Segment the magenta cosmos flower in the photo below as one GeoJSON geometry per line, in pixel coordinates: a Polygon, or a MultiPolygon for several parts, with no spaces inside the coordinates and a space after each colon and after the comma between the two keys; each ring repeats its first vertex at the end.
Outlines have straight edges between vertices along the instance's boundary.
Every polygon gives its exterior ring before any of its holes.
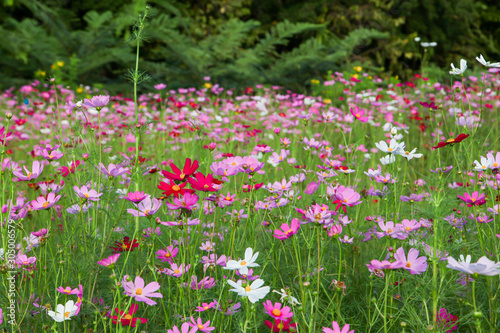
{"type": "Polygon", "coordinates": [[[9,132],[7,134],[5,131],[5,127],[1,127],[0,130],[0,144],[4,144],[6,138],[10,136],[13,133],[9,132]]]}
{"type": "Polygon", "coordinates": [[[199,198],[196,194],[192,194],[188,192],[186,192],[182,197],[178,198],[173,197],[173,203],[166,203],[167,207],[171,210],[183,209],[190,210],[197,207],[198,200],[199,198]]]}
{"type": "Polygon", "coordinates": [[[97,262],[97,264],[107,267],[112,267],[117,261],[120,256],[120,253],[117,253],[112,255],[97,262]]]}
{"type": "Polygon", "coordinates": [[[150,196],[148,196],[138,204],[136,205],[137,209],[127,209],[127,212],[133,215],[134,216],[143,216],[147,217],[152,215],[156,213],[158,211],[162,204],[159,200],[155,198],[154,197],[152,202],[150,196]]]}
{"type": "Polygon", "coordinates": [[[368,117],[362,117],[365,115],[365,111],[364,110],[360,110],[359,107],[355,106],[354,109],[354,111],[352,107],[350,109],[351,114],[358,120],[364,123],[365,123],[368,121],[368,117]]]}
{"type": "Polygon", "coordinates": [[[61,195],[55,196],[55,194],[51,192],[45,198],[43,195],[32,201],[31,204],[33,210],[39,210],[48,209],[52,207],[61,197],[61,195]]]}
{"type": "Polygon", "coordinates": [[[173,264],[173,258],[175,258],[176,257],[179,250],[178,248],[173,246],[172,244],[165,249],[161,249],[156,252],[157,257],[160,261],[164,262],[168,262],[172,264],[173,264]]]}
{"type": "Polygon", "coordinates": [[[484,204],[485,204],[485,195],[483,192],[480,196],[478,191],[474,191],[471,196],[467,193],[464,193],[464,197],[459,195],[457,197],[461,199],[465,202],[466,202],[468,207],[472,207],[473,205],[480,206],[484,204]]]}
{"type": "Polygon", "coordinates": [[[180,329],[176,326],[173,326],[173,328],[168,330],[167,329],[167,333],[194,333],[198,331],[198,328],[196,327],[192,327],[188,324],[190,323],[184,322],[186,323],[183,323],[180,329]]]}
{"type": "Polygon", "coordinates": [[[13,174],[17,177],[22,181],[34,180],[35,179],[42,173],[44,167],[42,163],[38,161],[33,161],[32,166],[32,171],[29,171],[24,165],[23,167],[26,173],[27,174],[23,174],[22,172],[15,170],[13,170],[13,174]]]}
{"type": "Polygon", "coordinates": [[[44,149],[40,151],[40,155],[46,159],[51,161],[53,160],[57,160],[63,157],[65,155],[62,153],[57,151],[53,151],[51,152],[46,149],[44,149]]]}
{"type": "Polygon", "coordinates": [[[300,223],[298,219],[297,220],[296,218],[291,221],[290,225],[284,223],[280,226],[281,230],[278,229],[274,231],[274,237],[280,240],[284,240],[289,238],[293,235],[297,233],[300,227],[300,223]]]}
{"type": "Polygon", "coordinates": [[[98,95],[99,96],[94,96],[90,99],[92,100],[86,99],[85,98],[83,105],[88,108],[97,108],[95,109],[101,108],[109,103],[110,96],[98,95]]]}
{"type": "Polygon", "coordinates": [[[138,203],[145,199],[148,195],[143,192],[136,191],[134,192],[129,192],[125,197],[124,195],[124,199],[130,201],[134,203],[138,203]]]}
{"type": "Polygon", "coordinates": [[[397,261],[392,264],[392,268],[403,268],[407,270],[412,274],[420,274],[426,271],[428,266],[427,258],[423,256],[418,258],[419,251],[413,248],[409,252],[407,258],[404,250],[401,246],[396,252],[394,257],[397,261]]]}
{"type": "Polygon", "coordinates": [[[326,333],[355,333],[355,331],[354,330],[350,330],[350,325],[348,324],[346,324],[341,330],[339,324],[335,321],[333,321],[332,324],[332,328],[323,327],[323,332],[326,333]]]}
{"type": "Polygon", "coordinates": [[[97,193],[97,191],[93,189],[88,189],[87,186],[83,186],[79,188],[75,185],[73,188],[77,195],[81,198],[91,201],[99,201],[99,197],[103,195],[103,193],[97,193]]]}
{"type": "Polygon", "coordinates": [[[155,292],[160,288],[159,282],[152,282],[145,286],[144,280],[138,276],[135,279],[134,283],[131,281],[127,281],[129,277],[128,275],[125,275],[122,281],[122,285],[125,291],[123,294],[127,295],[134,298],[137,302],[143,302],[149,305],[154,305],[158,303],[147,297],[163,298],[163,294],[155,292]]]}
{"type": "Polygon", "coordinates": [[[267,300],[267,301],[263,303],[265,309],[270,316],[276,319],[278,319],[284,321],[292,317],[294,313],[290,311],[290,307],[286,306],[282,308],[282,304],[277,302],[273,304],[271,301],[267,300]]]}

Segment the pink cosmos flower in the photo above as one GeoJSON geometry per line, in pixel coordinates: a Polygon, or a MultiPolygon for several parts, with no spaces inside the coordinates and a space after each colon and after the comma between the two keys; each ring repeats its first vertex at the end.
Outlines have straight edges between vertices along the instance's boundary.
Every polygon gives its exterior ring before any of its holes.
{"type": "Polygon", "coordinates": [[[350,329],[350,325],[348,324],[346,324],[341,330],[339,324],[335,321],[333,321],[332,324],[332,328],[323,327],[323,332],[326,333],[355,333],[355,331],[353,330],[348,330],[350,329]]]}
{"type": "Polygon", "coordinates": [[[99,197],[103,195],[103,193],[97,193],[97,191],[93,189],[88,189],[88,187],[83,185],[80,189],[76,184],[73,188],[77,195],[78,196],[89,201],[99,201],[99,197]]]}
{"type": "Polygon", "coordinates": [[[363,117],[364,114],[365,116],[365,112],[364,110],[360,110],[359,107],[355,106],[354,109],[354,111],[352,107],[350,109],[351,114],[357,119],[362,122],[365,123],[367,122],[369,118],[367,117],[363,117]]]}
{"type": "Polygon", "coordinates": [[[371,264],[366,264],[368,268],[369,271],[379,277],[384,277],[384,273],[383,270],[388,269],[392,269],[395,267],[392,267],[392,263],[386,260],[382,261],[382,262],[378,260],[373,260],[369,263],[371,264]]]}
{"type": "Polygon", "coordinates": [[[56,289],[59,293],[66,294],[66,295],[75,294],[77,291],[78,293],[78,288],[72,289],[72,288],[68,286],[65,288],[64,288],[61,286],[56,289]]]}
{"type": "Polygon", "coordinates": [[[166,88],[167,86],[167,85],[163,83],[159,83],[159,84],[154,85],[154,88],[158,90],[162,90],[166,88]]]}
{"type": "Polygon", "coordinates": [[[188,272],[191,266],[192,265],[186,265],[184,264],[178,265],[174,263],[171,263],[170,265],[170,269],[166,268],[162,273],[166,274],[173,277],[180,277],[187,272],[188,272]]]}
{"type": "Polygon", "coordinates": [[[140,302],[144,302],[149,305],[154,305],[158,303],[147,297],[163,298],[163,294],[154,292],[160,288],[159,282],[152,282],[145,286],[144,280],[138,276],[135,279],[135,284],[131,281],[127,281],[129,277],[128,275],[125,275],[122,281],[122,285],[125,291],[123,294],[133,297],[136,301],[140,302]]]}
{"type": "MultiPolygon", "coordinates": [[[[193,275],[191,279],[190,288],[194,290],[209,289],[210,289],[216,286],[216,282],[214,278],[212,277],[207,276],[202,279],[198,282],[198,279],[196,275],[193,275]]],[[[184,286],[187,286],[189,284],[184,283],[184,286]]]]}
{"type": "Polygon", "coordinates": [[[87,107],[88,108],[94,108],[99,109],[108,104],[110,97],[111,96],[97,95],[99,96],[94,96],[90,99],[92,100],[86,99],[84,101],[83,106],[87,107]]]}
{"type": "Polygon", "coordinates": [[[351,207],[359,204],[363,202],[359,200],[361,197],[361,195],[355,191],[350,188],[340,185],[335,190],[334,196],[337,200],[336,199],[333,203],[338,203],[337,209],[341,206],[347,206],[351,207]]]}
{"type": "Polygon", "coordinates": [[[116,177],[121,175],[129,171],[129,169],[127,168],[123,168],[121,165],[109,164],[107,168],[103,165],[105,164],[100,163],[99,167],[100,171],[109,177],[116,177]]]}
{"type": "Polygon", "coordinates": [[[48,197],[41,196],[31,202],[32,209],[35,210],[39,210],[48,209],[55,205],[56,201],[57,203],[61,197],[61,195],[55,196],[55,194],[51,192],[46,196],[48,197]]]}
{"type": "Polygon", "coordinates": [[[123,199],[130,201],[134,203],[138,203],[145,199],[148,195],[143,192],[136,191],[134,192],[129,192],[123,199]]]}
{"type": "Polygon", "coordinates": [[[271,156],[268,160],[268,162],[272,164],[274,166],[276,166],[285,160],[289,156],[290,152],[289,150],[281,149],[280,155],[275,152],[273,152],[271,156]]]}
{"type": "Polygon", "coordinates": [[[215,327],[210,327],[210,320],[209,320],[205,323],[203,323],[201,318],[198,318],[195,322],[194,317],[191,317],[191,323],[189,323],[190,326],[199,330],[203,332],[209,332],[215,330],[215,327]]]}
{"type": "Polygon", "coordinates": [[[134,216],[143,216],[147,217],[152,215],[156,213],[159,209],[161,206],[162,202],[155,198],[154,197],[152,202],[150,196],[148,196],[139,203],[136,205],[137,209],[127,209],[127,212],[133,215],[134,216]]]}
{"type": "Polygon", "coordinates": [[[194,333],[198,331],[198,328],[196,327],[192,327],[189,325],[190,324],[186,322],[182,324],[181,329],[181,330],[176,326],[174,326],[171,330],[167,330],[167,333],[194,333]]]}
{"type": "Polygon", "coordinates": [[[176,257],[179,250],[178,248],[173,246],[174,245],[170,245],[164,250],[158,250],[156,253],[158,259],[163,262],[168,262],[172,264],[173,262],[173,258],[175,258],[176,257]]]}
{"type": "Polygon", "coordinates": [[[192,210],[198,206],[198,202],[199,198],[196,194],[192,194],[188,192],[186,192],[182,197],[178,198],[172,197],[173,203],[166,203],[167,207],[171,210],[184,209],[188,210],[192,210]]]}
{"type": "Polygon", "coordinates": [[[466,202],[468,207],[472,207],[473,205],[480,206],[484,204],[485,204],[485,195],[483,192],[480,196],[478,191],[474,191],[471,196],[467,193],[464,193],[464,197],[459,195],[457,197],[461,199],[465,202],[466,202]]]}
{"type": "Polygon", "coordinates": [[[46,237],[47,233],[48,235],[48,230],[44,228],[42,228],[35,232],[31,232],[32,235],[38,237],[46,237]]]}
{"type": "Polygon", "coordinates": [[[112,255],[97,262],[97,264],[107,267],[109,267],[111,268],[117,261],[120,256],[120,253],[116,253],[112,255]]]}
{"type": "Polygon", "coordinates": [[[13,170],[12,173],[22,181],[34,180],[35,179],[42,173],[44,167],[42,163],[38,161],[33,161],[32,164],[32,171],[29,171],[24,165],[23,167],[26,173],[26,175],[17,170],[13,170]]]}
{"type": "Polygon", "coordinates": [[[29,257],[28,259],[27,255],[23,254],[18,254],[15,260],[15,262],[19,267],[24,266],[28,266],[35,263],[36,261],[36,257],[29,257]]]}
{"type": "Polygon", "coordinates": [[[419,251],[413,248],[409,250],[408,257],[406,257],[404,249],[401,246],[396,252],[394,256],[396,262],[392,264],[392,268],[403,268],[407,270],[412,274],[421,274],[427,270],[428,265],[426,257],[422,256],[423,257],[418,257],[419,251]]]}
{"type": "Polygon", "coordinates": [[[300,223],[298,219],[294,218],[289,225],[285,223],[284,223],[280,226],[281,230],[278,229],[274,231],[274,237],[280,240],[284,240],[289,238],[293,235],[297,233],[300,227],[300,223]]]}
{"type": "Polygon", "coordinates": [[[11,132],[5,133],[5,127],[1,127],[0,130],[0,144],[4,145],[5,139],[11,135],[12,134],[11,132]]]}
{"type": "Polygon", "coordinates": [[[270,316],[276,319],[282,320],[284,321],[292,317],[294,313],[290,311],[290,307],[286,306],[282,308],[282,304],[277,302],[273,305],[271,301],[267,300],[267,301],[263,303],[265,309],[270,316]]]}
{"type": "Polygon", "coordinates": [[[44,149],[40,151],[40,155],[46,159],[50,161],[54,160],[58,160],[64,156],[64,154],[60,152],[56,151],[54,151],[50,152],[46,150],[48,149],[44,149]]]}

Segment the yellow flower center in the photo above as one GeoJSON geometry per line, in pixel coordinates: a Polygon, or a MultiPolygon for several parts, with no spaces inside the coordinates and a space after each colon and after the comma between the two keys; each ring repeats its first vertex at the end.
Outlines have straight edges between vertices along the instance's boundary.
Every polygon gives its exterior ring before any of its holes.
{"type": "Polygon", "coordinates": [[[200,324],[197,325],[198,329],[202,330],[200,329],[204,329],[204,326],[200,324]]]}
{"type": "Polygon", "coordinates": [[[410,268],[411,267],[411,263],[409,262],[407,262],[406,265],[406,267],[410,268]]]}
{"type": "Polygon", "coordinates": [[[27,174],[27,179],[31,179],[29,178],[34,174],[30,172],[27,174]]]}
{"type": "Polygon", "coordinates": [[[52,159],[54,157],[52,156],[54,155],[50,154],[48,155],[49,159],[52,159]]]}
{"type": "Polygon", "coordinates": [[[88,199],[90,195],[88,193],[84,193],[84,196],[88,199]]]}
{"type": "Polygon", "coordinates": [[[166,258],[168,258],[172,255],[171,254],[167,252],[165,255],[166,258]]]}
{"type": "Polygon", "coordinates": [[[49,204],[49,202],[44,202],[42,205],[43,208],[47,208],[47,207],[49,204]]]}
{"type": "Polygon", "coordinates": [[[151,211],[150,210],[146,210],[144,213],[146,214],[144,215],[149,215],[147,214],[151,211]]]}
{"type": "Polygon", "coordinates": [[[456,139],[453,138],[449,139],[446,141],[448,143],[452,143],[456,141],[454,140],[456,139]]]}
{"type": "Polygon", "coordinates": [[[209,308],[208,304],[207,306],[204,306],[203,309],[208,310],[209,308]]]}
{"type": "Polygon", "coordinates": [[[181,179],[184,179],[185,178],[185,174],[183,173],[181,173],[180,176],[181,179]]]}
{"type": "Polygon", "coordinates": [[[496,167],[494,168],[498,167],[498,163],[494,162],[496,163],[493,163],[493,167],[496,167]]]}
{"type": "Polygon", "coordinates": [[[405,154],[408,155],[410,154],[409,151],[406,151],[405,154]]]}
{"type": "Polygon", "coordinates": [[[245,289],[248,293],[249,292],[252,290],[250,286],[246,286],[245,289]]]}
{"type": "Polygon", "coordinates": [[[234,162],[230,165],[235,166],[238,164],[235,162],[234,162]]]}
{"type": "Polygon", "coordinates": [[[243,266],[247,264],[246,261],[241,261],[240,265],[243,266]]]}
{"type": "Polygon", "coordinates": [[[67,318],[69,318],[70,312],[65,312],[64,316],[67,318]]]}
{"type": "Polygon", "coordinates": [[[393,148],[389,147],[388,150],[390,152],[394,151],[393,150],[393,148]]]}
{"type": "Polygon", "coordinates": [[[143,291],[141,288],[137,288],[136,291],[136,295],[142,295],[143,291]]]}
{"type": "Polygon", "coordinates": [[[355,117],[358,118],[361,116],[358,112],[356,115],[355,113],[355,117]]]}
{"type": "Polygon", "coordinates": [[[177,185],[173,185],[175,186],[172,186],[172,190],[177,192],[178,191],[180,190],[180,186],[177,185]]]}
{"type": "Polygon", "coordinates": [[[178,269],[174,270],[175,275],[176,274],[179,274],[181,272],[179,271],[181,270],[178,269]]]}
{"type": "Polygon", "coordinates": [[[210,188],[209,187],[209,185],[205,184],[204,187],[206,189],[210,188]]]}
{"type": "Polygon", "coordinates": [[[388,228],[387,231],[387,233],[392,233],[393,231],[393,229],[392,228],[388,228]]]}
{"type": "Polygon", "coordinates": [[[67,288],[65,289],[64,290],[65,293],[70,293],[71,292],[71,288],[67,288]]]}
{"type": "Polygon", "coordinates": [[[281,316],[281,311],[277,309],[274,309],[272,312],[273,315],[278,317],[281,316]]]}
{"type": "Polygon", "coordinates": [[[129,320],[133,318],[130,314],[126,314],[124,317],[124,319],[129,320]]]}

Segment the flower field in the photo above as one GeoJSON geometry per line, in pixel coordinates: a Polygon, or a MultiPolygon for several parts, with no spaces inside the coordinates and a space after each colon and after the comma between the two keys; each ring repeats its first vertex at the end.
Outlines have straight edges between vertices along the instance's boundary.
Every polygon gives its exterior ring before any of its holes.
{"type": "Polygon", "coordinates": [[[130,98],[87,87],[71,90],[52,80],[1,91],[0,104],[1,269],[0,328],[10,332],[384,332],[500,332],[500,205],[500,158],[498,113],[500,109],[500,67],[478,58],[484,69],[473,75],[464,60],[450,71],[451,83],[432,82],[418,73],[409,82],[385,81],[357,68],[351,73],[334,73],[325,80],[312,82],[314,91],[306,96],[277,86],[254,86],[240,92],[217,85],[207,77],[205,86],[173,90],[159,82],[151,92],[130,98]]]}

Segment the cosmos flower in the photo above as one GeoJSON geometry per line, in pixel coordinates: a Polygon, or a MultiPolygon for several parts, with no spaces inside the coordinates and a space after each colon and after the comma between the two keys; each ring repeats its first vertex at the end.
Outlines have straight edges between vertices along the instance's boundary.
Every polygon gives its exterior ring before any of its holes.
{"type": "Polygon", "coordinates": [[[145,198],[149,196],[143,192],[136,191],[134,192],[129,192],[125,197],[124,195],[123,199],[130,201],[134,203],[138,203],[145,199],[145,198]]]}
{"type": "Polygon", "coordinates": [[[124,290],[123,294],[132,297],[139,302],[143,302],[149,305],[153,305],[158,304],[148,297],[159,298],[163,298],[163,295],[160,293],[154,292],[161,288],[158,282],[152,282],[145,286],[145,282],[141,277],[137,276],[134,282],[128,280],[130,276],[126,275],[123,277],[122,284],[124,290]]]}
{"type": "Polygon", "coordinates": [[[273,333],[286,332],[295,332],[297,324],[295,323],[291,323],[292,319],[291,318],[287,320],[274,319],[274,323],[270,321],[266,320],[265,321],[265,325],[270,328],[273,333]]]}
{"type": "Polygon", "coordinates": [[[84,99],[84,101],[83,105],[87,108],[94,108],[98,110],[109,103],[110,96],[98,95],[99,96],[94,96],[90,99],[92,100],[86,99],[84,99]]]}
{"type": "Polygon", "coordinates": [[[195,333],[198,331],[198,327],[191,327],[188,322],[186,322],[181,325],[181,329],[179,330],[180,329],[176,326],[173,326],[173,328],[168,330],[167,329],[167,333],[195,333]]]}
{"type": "Polygon", "coordinates": [[[137,247],[139,247],[139,242],[135,239],[134,238],[131,242],[129,237],[125,235],[122,242],[115,241],[115,247],[111,247],[109,248],[113,249],[115,254],[119,252],[128,251],[132,251],[137,247]]]}
{"type": "Polygon", "coordinates": [[[481,64],[486,67],[493,67],[500,68],[500,62],[494,63],[489,62],[485,61],[485,60],[482,54],[481,53],[479,57],[476,57],[476,60],[481,64]]]}
{"type": "Polygon", "coordinates": [[[455,68],[454,64],[452,62],[451,66],[452,70],[448,73],[450,74],[453,75],[462,75],[465,71],[467,68],[467,62],[465,59],[461,59],[460,62],[460,68],[455,68]]]}
{"type": "Polygon", "coordinates": [[[169,164],[173,172],[173,173],[165,171],[161,171],[164,177],[174,181],[184,181],[194,174],[198,168],[198,161],[194,159],[194,162],[191,162],[191,159],[187,158],[185,162],[182,172],[175,164],[171,163],[169,164]]]}
{"type": "Polygon", "coordinates": [[[171,195],[173,195],[177,198],[179,198],[179,195],[184,195],[185,192],[194,193],[195,191],[191,189],[187,189],[183,188],[187,185],[187,182],[176,184],[174,181],[170,180],[170,184],[169,184],[165,182],[160,182],[160,185],[156,186],[159,187],[157,188],[163,191],[162,193],[167,197],[171,195]]]}
{"type": "Polygon", "coordinates": [[[465,259],[463,255],[460,255],[460,261],[455,260],[452,256],[447,257],[448,263],[447,267],[468,274],[473,274],[489,276],[494,276],[500,274],[500,262],[496,263],[492,261],[485,256],[481,257],[476,263],[471,263],[471,256],[467,255],[465,259]]]}
{"type": "Polygon", "coordinates": [[[364,123],[366,123],[367,122],[369,118],[364,116],[366,111],[359,109],[359,107],[355,106],[354,111],[352,107],[350,109],[351,114],[358,120],[364,123]]]}
{"type": "Polygon", "coordinates": [[[253,249],[249,247],[250,248],[247,248],[245,252],[245,256],[243,260],[229,260],[224,268],[224,269],[233,270],[237,269],[241,274],[248,274],[248,268],[250,267],[254,267],[261,266],[255,262],[259,254],[259,252],[253,253],[253,249]]]}
{"type": "Polygon", "coordinates": [[[119,165],[117,165],[110,163],[107,168],[105,167],[103,163],[100,163],[99,166],[100,171],[109,177],[116,177],[121,175],[129,171],[129,169],[125,168],[118,164],[119,165]]]}
{"type": "Polygon", "coordinates": [[[96,263],[103,266],[112,268],[117,261],[120,256],[120,254],[119,253],[115,253],[110,256],[99,261],[96,263]]]}
{"type": "Polygon", "coordinates": [[[199,318],[195,321],[194,317],[191,316],[191,323],[189,323],[190,326],[199,330],[202,332],[209,332],[215,330],[215,327],[210,327],[210,320],[206,321],[208,322],[203,323],[201,318],[199,318]]]}
{"type": "Polygon", "coordinates": [[[332,324],[332,328],[324,327],[323,328],[323,332],[326,333],[352,333],[356,332],[354,330],[350,330],[350,325],[348,324],[346,324],[341,330],[339,324],[335,321],[333,321],[332,324]]]}
{"type": "Polygon", "coordinates": [[[263,298],[268,294],[270,290],[269,286],[262,287],[265,281],[261,279],[257,279],[251,284],[244,287],[242,285],[242,280],[238,280],[238,283],[231,280],[226,281],[234,288],[229,290],[238,293],[239,296],[243,297],[247,297],[252,304],[263,298]]]}
{"type": "Polygon", "coordinates": [[[405,250],[401,247],[396,250],[394,257],[397,261],[392,264],[392,268],[403,268],[407,270],[412,274],[421,274],[427,270],[428,265],[426,257],[422,256],[423,257],[418,257],[419,251],[413,248],[408,252],[408,256],[405,255],[405,250]]]}
{"type": "Polygon", "coordinates": [[[31,204],[33,210],[39,210],[48,209],[55,205],[55,203],[57,203],[61,197],[61,195],[56,196],[53,192],[50,192],[45,198],[43,195],[32,201],[31,204]]]}
{"type": "Polygon", "coordinates": [[[77,195],[78,196],[86,200],[93,201],[99,201],[100,196],[104,195],[102,194],[104,193],[97,193],[97,191],[93,189],[88,189],[88,187],[83,185],[80,189],[76,184],[73,188],[77,195]]]}
{"type": "Polygon", "coordinates": [[[437,149],[451,144],[451,145],[462,142],[465,139],[470,135],[468,134],[460,134],[455,138],[451,138],[446,141],[439,142],[437,146],[432,147],[432,149],[437,149]]]}
{"type": "Polygon", "coordinates": [[[214,192],[218,190],[213,187],[214,183],[213,174],[209,174],[205,177],[201,172],[197,172],[194,180],[192,177],[188,179],[188,181],[193,189],[206,192],[214,192]]]}
{"type": "Polygon", "coordinates": [[[65,320],[71,320],[77,310],[77,307],[72,299],[65,304],[66,305],[59,304],[57,305],[56,310],[58,312],[51,311],[47,311],[47,313],[54,321],[58,322],[62,322],[65,320]]]}
{"type": "Polygon", "coordinates": [[[394,139],[391,139],[389,146],[385,141],[381,141],[375,144],[378,149],[383,152],[391,154],[402,154],[404,151],[405,146],[404,142],[400,143],[399,143],[393,138],[394,139]]]}
{"type": "Polygon", "coordinates": [[[154,197],[152,202],[150,196],[148,196],[135,206],[138,208],[134,209],[127,209],[127,212],[134,216],[141,216],[148,217],[153,215],[158,211],[162,204],[162,202],[155,198],[154,197]]]}
{"type": "Polygon", "coordinates": [[[282,304],[277,302],[273,304],[271,301],[267,300],[267,301],[263,303],[264,308],[269,315],[275,319],[278,319],[283,321],[292,317],[293,315],[293,311],[292,313],[290,307],[286,306],[285,305],[282,309],[282,304]]]}
{"type": "Polygon", "coordinates": [[[300,227],[300,223],[298,219],[294,218],[291,222],[290,225],[286,223],[283,223],[280,227],[281,230],[278,229],[274,230],[274,232],[273,236],[278,239],[280,240],[284,240],[289,238],[293,235],[297,233],[300,227]]]}
{"type": "Polygon", "coordinates": [[[468,207],[472,207],[473,205],[480,206],[486,203],[485,202],[486,195],[483,193],[480,195],[478,191],[474,191],[471,196],[469,193],[464,193],[463,197],[459,195],[457,197],[466,202],[468,207]]]}
{"type": "Polygon", "coordinates": [[[123,326],[127,326],[136,327],[137,321],[138,321],[143,324],[147,322],[147,319],[143,318],[135,317],[134,316],[138,308],[138,304],[131,304],[131,305],[127,314],[126,315],[124,311],[121,311],[117,308],[115,308],[115,312],[120,316],[110,316],[112,319],[113,324],[118,324],[118,320],[119,320],[121,325],[123,326]]]}
{"type": "Polygon", "coordinates": [[[32,164],[32,171],[30,171],[25,167],[27,166],[23,166],[24,169],[26,174],[24,174],[17,170],[13,170],[13,175],[19,178],[19,180],[24,181],[31,181],[37,178],[42,172],[44,168],[43,164],[41,162],[37,161],[33,161],[32,164]]]}

